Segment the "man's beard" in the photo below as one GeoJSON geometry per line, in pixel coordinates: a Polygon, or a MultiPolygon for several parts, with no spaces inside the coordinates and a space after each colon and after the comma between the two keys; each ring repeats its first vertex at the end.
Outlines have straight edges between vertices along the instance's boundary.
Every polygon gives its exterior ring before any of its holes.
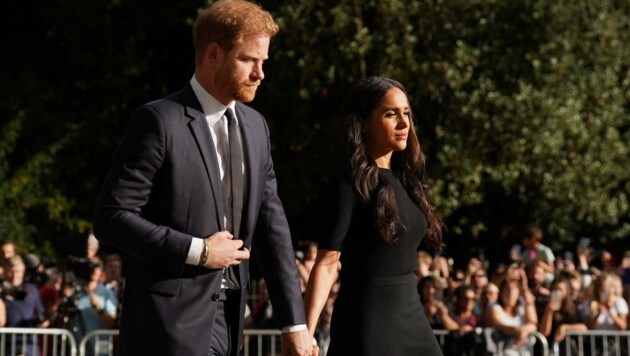
{"type": "Polygon", "coordinates": [[[216,81],[217,87],[221,88],[227,93],[228,93],[233,100],[244,103],[252,101],[255,97],[257,87],[260,83],[260,81],[256,82],[249,82],[243,83],[239,82],[239,80],[232,76],[230,76],[228,71],[220,71],[220,74],[216,77],[216,81]],[[257,85],[254,87],[248,87],[248,85],[257,85]]]}

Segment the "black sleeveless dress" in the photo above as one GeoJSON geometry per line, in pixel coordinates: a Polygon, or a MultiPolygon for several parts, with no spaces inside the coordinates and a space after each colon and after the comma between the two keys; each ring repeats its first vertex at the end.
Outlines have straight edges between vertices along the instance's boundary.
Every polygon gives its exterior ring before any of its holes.
{"type": "Polygon", "coordinates": [[[417,250],[426,231],[426,219],[420,210],[411,200],[402,185],[390,169],[379,169],[380,173],[392,185],[401,219],[405,227],[398,230],[398,240],[392,244],[386,243],[379,235],[374,225],[374,207],[363,203],[359,196],[355,194],[347,174],[341,175],[335,180],[326,200],[322,236],[318,248],[341,251],[341,286],[334,306],[331,325],[331,341],[327,355],[372,355],[376,356],[391,355],[420,355],[424,356],[443,355],[441,350],[424,314],[417,290],[413,272],[417,262],[417,250]]]}

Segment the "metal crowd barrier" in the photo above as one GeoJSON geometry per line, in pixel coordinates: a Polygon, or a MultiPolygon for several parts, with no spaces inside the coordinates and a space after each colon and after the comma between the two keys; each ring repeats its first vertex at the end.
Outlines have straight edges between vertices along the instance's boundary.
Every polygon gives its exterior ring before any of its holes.
{"type": "MultiPolygon", "coordinates": [[[[544,335],[536,331],[528,335],[527,343],[529,355],[535,355],[535,347],[538,343],[540,346],[541,356],[549,356],[549,347],[547,339],[544,335]]],[[[504,350],[504,345],[500,344],[498,348],[497,356],[503,356],[504,350]]]]}
{"type": "MultiPolygon", "coordinates": [[[[280,354],[280,348],[279,337],[282,333],[278,330],[245,329],[244,332],[244,356],[275,356],[280,354]],[[256,340],[254,351],[250,345],[252,340],[256,340]]],[[[536,345],[541,346],[537,349],[541,351],[535,355],[549,356],[549,349],[547,340],[540,332],[532,332],[528,338],[527,343],[529,355],[534,355],[536,345]]],[[[442,348],[446,345],[447,337],[452,333],[447,330],[433,330],[438,342],[442,348]]],[[[487,328],[483,329],[479,328],[475,332],[483,333],[484,337],[488,337],[497,330],[491,328],[487,328]]],[[[495,356],[503,356],[505,345],[502,341],[497,344],[495,356]]],[[[327,353],[325,349],[320,349],[320,355],[327,353]]]]}
{"type": "Polygon", "coordinates": [[[116,339],[119,333],[119,330],[111,329],[105,330],[97,330],[90,332],[83,337],[79,345],[79,355],[82,356],[86,355],[105,356],[114,356],[114,348],[116,344],[116,339]]]}
{"type": "MultiPolygon", "coordinates": [[[[487,351],[493,355],[504,356],[506,344],[505,341],[499,341],[497,342],[493,341],[493,334],[497,332],[497,330],[493,328],[476,328],[473,332],[484,338],[486,342],[487,351]]],[[[539,354],[542,356],[549,356],[549,349],[547,339],[540,332],[533,332],[528,336],[527,343],[527,348],[530,355],[539,354]],[[535,353],[536,345],[540,345],[538,349],[541,352],[535,353]]],[[[447,330],[433,330],[440,346],[444,350],[447,341],[447,337],[453,333],[447,330]]],[[[520,354],[526,354],[524,351],[520,354]]]]}
{"type": "Polygon", "coordinates": [[[75,339],[72,333],[65,329],[16,328],[10,328],[0,328],[0,356],[13,355],[37,356],[42,355],[64,356],[68,355],[73,356],[77,356],[77,347],[75,339]]]}
{"type": "Polygon", "coordinates": [[[554,356],[574,355],[587,356],[593,355],[602,356],[625,356],[630,354],[630,331],[587,330],[589,331],[567,331],[566,334],[564,353],[561,352],[558,344],[554,344],[553,351],[554,356]]]}
{"type": "Polygon", "coordinates": [[[271,329],[245,329],[244,332],[243,346],[244,356],[250,356],[254,355],[259,356],[275,356],[281,354],[280,339],[281,332],[279,330],[271,329]],[[255,347],[255,351],[251,349],[255,347]]]}
{"type": "MultiPolygon", "coordinates": [[[[279,330],[251,329],[244,329],[244,355],[247,356],[255,355],[260,356],[266,355],[275,356],[281,354],[280,339],[281,332],[279,330]]],[[[119,332],[118,330],[97,330],[89,333],[81,340],[79,348],[79,356],[93,355],[98,356],[113,356],[115,343],[119,332]]]]}
{"type": "Polygon", "coordinates": [[[451,333],[447,330],[442,330],[434,329],[434,335],[435,335],[437,339],[439,344],[442,348],[443,350],[446,341],[446,337],[451,333]]]}
{"type": "MultiPolygon", "coordinates": [[[[79,348],[73,335],[70,331],[62,329],[17,328],[0,328],[0,356],[17,355],[33,356],[32,346],[36,346],[38,350],[37,356],[42,355],[65,356],[114,355],[116,340],[119,330],[97,330],[89,333],[80,341],[79,348]]],[[[558,345],[552,345],[552,355],[557,356],[573,355],[586,356],[621,356],[630,355],[630,331],[611,331],[590,330],[586,331],[567,331],[566,339],[568,346],[561,354],[558,345]]],[[[248,329],[244,331],[244,356],[275,356],[281,354],[280,341],[281,332],[277,330],[248,329]]],[[[546,338],[538,332],[533,332],[528,338],[527,342],[529,354],[547,356],[550,350],[546,338]]],[[[441,347],[445,346],[450,332],[446,330],[434,330],[435,335],[441,347]]],[[[503,355],[504,344],[500,341],[495,346],[493,353],[499,356],[503,355]]],[[[474,331],[483,334],[486,338],[496,331],[492,327],[474,331]]]]}

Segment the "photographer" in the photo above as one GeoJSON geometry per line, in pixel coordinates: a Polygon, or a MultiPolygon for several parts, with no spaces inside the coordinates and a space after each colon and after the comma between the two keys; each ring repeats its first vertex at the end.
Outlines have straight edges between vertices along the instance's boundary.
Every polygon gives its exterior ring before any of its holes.
{"type": "Polygon", "coordinates": [[[6,305],[6,327],[44,327],[41,318],[43,311],[43,307],[38,290],[33,284],[24,281],[26,267],[21,257],[16,255],[6,261],[4,267],[4,274],[7,281],[3,284],[2,295],[6,305]]]}
{"type": "MultiPolygon", "coordinates": [[[[2,298],[6,306],[6,327],[47,327],[48,322],[43,320],[43,316],[44,309],[37,288],[32,284],[24,281],[26,267],[21,257],[17,255],[5,260],[4,267],[4,276],[7,280],[2,282],[2,298]]],[[[17,350],[29,355],[39,353],[37,345],[31,335],[26,342],[27,350],[17,350]]],[[[18,335],[16,345],[22,345],[21,335],[18,335]]],[[[9,343],[8,348],[12,347],[9,343]]]]}
{"type": "Polygon", "coordinates": [[[85,266],[79,268],[75,265],[74,267],[79,289],[75,291],[74,299],[81,323],[80,337],[91,331],[101,329],[108,329],[113,327],[116,319],[117,309],[117,298],[113,292],[105,287],[102,281],[103,271],[103,267],[100,262],[84,261],[85,266]],[[79,272],[80,269],[87,272],[79,272]]]}

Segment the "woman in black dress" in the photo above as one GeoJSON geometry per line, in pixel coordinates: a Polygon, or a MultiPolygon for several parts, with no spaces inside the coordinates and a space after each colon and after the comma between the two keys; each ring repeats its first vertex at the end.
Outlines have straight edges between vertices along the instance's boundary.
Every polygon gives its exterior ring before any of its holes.
{"type": "Polygon", "coordinates": [[[417,261],[416,254],[423,238],[426,245],[438,249],[442,247],[441,221],[434,215],[423,184],[424,160],[413,125],[413,119],[405,90],[401,84],[393,80],[380,77],[363,79],[355,85],[349,95],[344,110],[344,129],[350,153],[350,169],[333,182],[325,208],[327,216],[322,220],[323,228],[318,254],[309,281],[305,298],[307,325],[310,332],[314,334],[318,318],[337,275],[338,266],[341,261],[341,286],[334,307],[331,325],[331,341],[327,355],[442,355],[441,350],[422,310],[413,273],[417,261]]]}

